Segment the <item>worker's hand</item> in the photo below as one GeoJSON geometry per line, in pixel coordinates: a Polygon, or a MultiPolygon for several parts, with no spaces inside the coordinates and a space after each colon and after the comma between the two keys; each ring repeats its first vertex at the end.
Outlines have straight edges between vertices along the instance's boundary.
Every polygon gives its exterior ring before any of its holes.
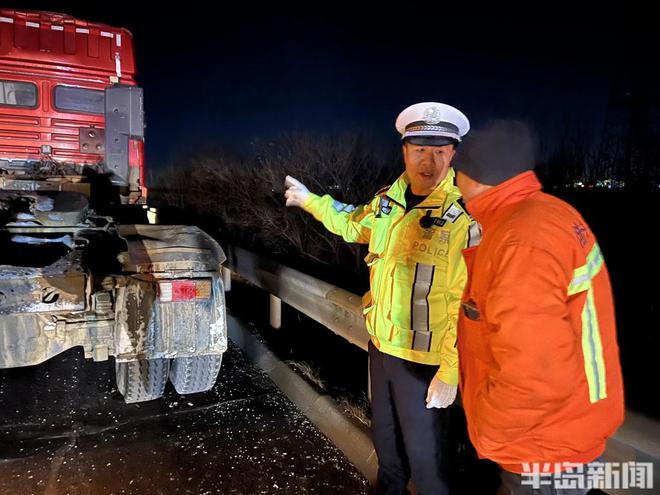
{"type": "Polygon", "coordinates": [[[447,384],[442,381],[436,376],[434,376],[429,386],[426,399],[426,408],[445,408],[451,405],[455,400],[457,393],[457,386],[447,384]]]}
{"type": "Polygon", "coordinates": [[[285,190],[286,206],[297,206],[302,208],[308,198],[310,193],[306,186],[299,181],[292,177],[286,175],[285,182],[286,192],[285,190]]]}

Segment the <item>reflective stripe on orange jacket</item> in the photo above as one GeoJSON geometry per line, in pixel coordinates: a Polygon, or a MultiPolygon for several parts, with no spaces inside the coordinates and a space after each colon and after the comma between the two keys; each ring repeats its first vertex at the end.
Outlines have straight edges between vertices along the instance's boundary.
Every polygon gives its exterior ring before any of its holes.
{"type": "Polygon", "coordinates": [[[467,208],[484,229],[481,245],[464,251],[469,276],[459,320],[458,338],[461,388],[470,437],[480,456],[497,462],[506,470],[519,473],[524,471],[523,463],[552,463],[575,462],[582,463],[594,460],[604,451],[606,439],[622,424],[624,412],[623,389],[616,335],[614,309],[609,277],[600,249],[593,234],[581,216],[569,204],[543,192],[535,174],[529,170],[485,192],[467,204],[467,208]]]}

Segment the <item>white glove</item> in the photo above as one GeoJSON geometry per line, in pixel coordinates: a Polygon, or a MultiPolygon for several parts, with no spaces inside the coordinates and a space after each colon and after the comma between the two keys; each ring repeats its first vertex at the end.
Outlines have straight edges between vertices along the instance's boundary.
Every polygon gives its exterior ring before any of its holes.
{"type": "Polygon", "coordinates": [[[434,376],[429,386],[426,399],[426,408],[445,408],[451,405],[455,400],[457,393],[457,386],[447,384],[442,381],[436,376],[434,376]]]}
{"type": "Polygon", "coordinates": [[[292,177],[286,175],[285,182],[286,192],[285,190],[286,206],[297,206],[302,208],[307,200],[310,193],[306,186],[299,181],[292,177]]]}

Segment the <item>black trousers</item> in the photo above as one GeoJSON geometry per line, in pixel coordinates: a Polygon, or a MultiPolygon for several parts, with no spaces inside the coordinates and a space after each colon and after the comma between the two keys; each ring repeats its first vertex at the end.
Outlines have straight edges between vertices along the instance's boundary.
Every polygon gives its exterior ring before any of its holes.
{"type": "Polygon", "coordinates": [[[447,443],[448,409],[426,409],[425,402],[428,386],[439,367],[414,363],[382,353],[370,341],[369,348],[371,386],[372,432],[379,465],[376,491],[380,494],[399,495],[408,493],[406,487],[411,477],[419,495],[443,495],[449,493],[446,474],[447,466],[442,459],[447,457],[447,443]]]}

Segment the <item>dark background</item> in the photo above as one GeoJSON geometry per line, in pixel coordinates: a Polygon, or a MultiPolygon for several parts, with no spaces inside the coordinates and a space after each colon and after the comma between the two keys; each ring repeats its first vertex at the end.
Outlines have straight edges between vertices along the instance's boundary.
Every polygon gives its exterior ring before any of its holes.
{"type": "Polygon", "coordinates": [[[132,3],[16,2],[15,7],[64,12],[84,19],[127,28],[134,34],[138,68],[138,82],[145,90],[147,124],[147,160],[157,168],[174,157],[214,142],[246,154],[254,146],[283,132],[306,131],[325,133],[363,132],[378,144],[398,142],[393,120],[404,107],[420,101],[442,101],[453,105],[465,112],[476,127],[489,118],[507,116],[521,118],[535,125],[545,147],[551,147],[566,129],[582,129],[590,146],[600,142],[613,86],[631,83],[655,89],[658,85],[658,17],[632,7],[578,11],[574,5],[534,6],[534,11],[511,8],[484,9],[476,6],[456,10],[440,2],[390,6],[337,3],[282,4],[266,7],[250,2],[211,2],[210,6],[192,2],[148,8],[132,3]]]}

